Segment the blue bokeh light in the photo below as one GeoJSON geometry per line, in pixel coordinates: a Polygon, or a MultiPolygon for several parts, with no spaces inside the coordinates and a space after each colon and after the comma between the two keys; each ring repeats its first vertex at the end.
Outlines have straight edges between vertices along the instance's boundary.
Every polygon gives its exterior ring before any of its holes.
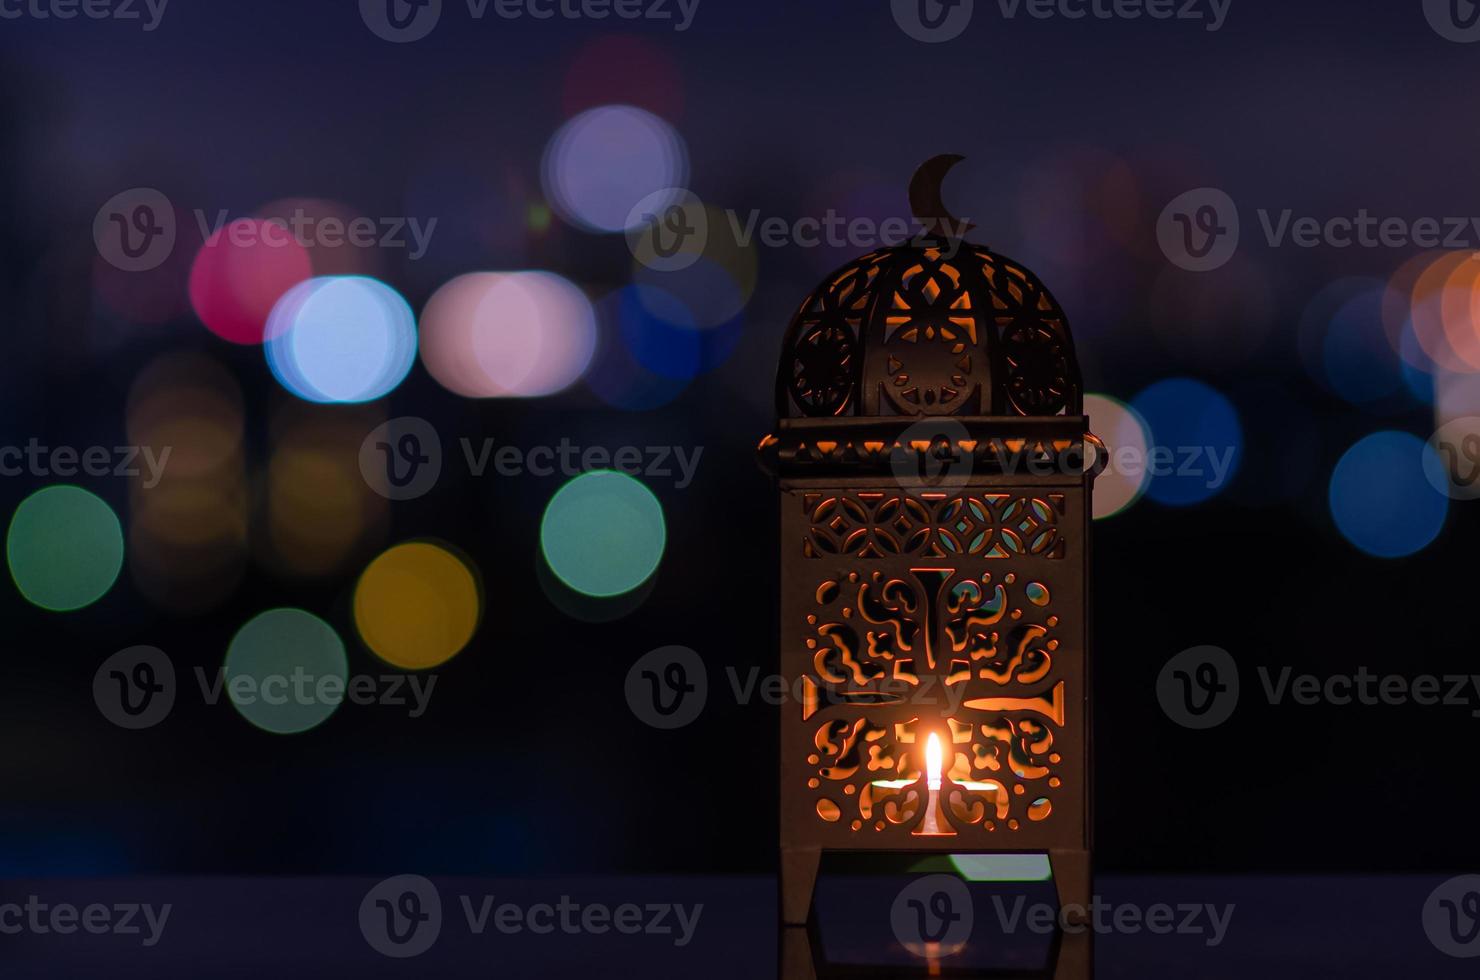
{"type": "Polygon", "coordinates": [[[673,325],[693,321],[681,301],[671,295],[647,287],[629,286],[609,294],[598,303],[596,308],[599,330],[596,352],[585,379],[588,387],[608,405],[628,411],[648,411],[669,404],[684,390],[699,369],[702,355],[701,341],[697,336],[668,352],[647,352],[672,373],[659,373],[649,368],[631,348],[629,338],[663,337],[673,329],[673,325]],[[667,323],[660,322],[650,310],[650,306],[666,311],[667,323]]]}
{"type": "Polygon", "coordinates": [[[415,360],[417,349],[416,319],[408,303],[391,287],[367,276],[317,277],[292,288],[278,301],[271,314],[265,351],[271,373],[290,392],[304,400],[321,403],[350,403],[370,401],[385,396],[403,381],[415,360]]]}
{"type": "Polygon", "coordinates": [[[1146,495],[1160,504],[1186,506],[1206,501],[1225,490],[1239,470],[1244,448],[1243,430],[1236,409],[1228,398],[1205,383],[1189,378],[1174,378],[1152,384],[1134,398],[1131,406],[1148,425],[1153,444],[1148,462],[1152,478],[1146,495]]]}
{"type": "Polygon", "coordinates": [[[1345,301],[1331,318],[1322,347],[1322,364],[1326,382],[1333,391],[1352,404],[1369,406],[1388,398],[1398,392],[1404,383],[1398,356],[1387,336],[1383,321],[1384,290],[1375,287],[1363,291],[1345,301]]]}
{"type": "Polygon", "coordinates": [[[1330,509],[1338,530],[1357,548],[1378,558],[1396,558],[1413,554],[1432,543],[1444,525],[1448,511],[1448,498],[1435,490],[1425,475],[1426,456],[1433,456],[1429,446],[1412,434],[1390,430],[1374,433],[1357,442],[1341,457],[1332,473],[1328,496],[1330,509]]]}

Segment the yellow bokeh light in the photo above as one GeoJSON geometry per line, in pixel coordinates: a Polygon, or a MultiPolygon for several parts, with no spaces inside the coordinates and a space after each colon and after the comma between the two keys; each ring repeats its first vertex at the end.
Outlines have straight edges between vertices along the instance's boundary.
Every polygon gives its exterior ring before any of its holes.
{"type": "Polygon", "coordinates": [[[469,564],[442,546],[426,542],[412,542],[394,546],[375,559],[362,574],[354,593],[354,618],[361,637],[370,650],[391,665],[408,669],[425,669],[442,664],[462,650],[476,632],[481,612],[481,592],[475,573],[469,564]]]}

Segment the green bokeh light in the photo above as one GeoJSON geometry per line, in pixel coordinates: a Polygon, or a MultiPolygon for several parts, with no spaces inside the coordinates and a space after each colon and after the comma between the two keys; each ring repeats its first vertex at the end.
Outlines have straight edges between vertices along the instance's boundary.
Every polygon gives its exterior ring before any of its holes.
{"type": "Polygon", "coordinates": [[[653,574],[662,558],[666,543],[666,528],[662,506],[650,490],[636,479],[616,471],[596,470],[575,477],[556,493],[545,510],[541,528],[542,550],[551,570],[570,588],[587,596],[606,597],[624,594],[638,588],[653,574]]]}
{"type": "Polygon", "coordinates": [[[240,714],[251,724],[275,734],[294,734],[309,730],[325,721],[343,703],[349,670],[344,645],[330,624],[301,609],[281,608],[264,612],[245,624],[232,640],[225,659],[224,690],[240,714]]]}
{"type": "Polygon", "coordinates": [[[1051,863],[1047,854],[1023,853],[1019,854],[951,854],[950,861],[964,880],[979,882],[1023,882],[1052,880],[1051,863]]]}
{"type": "Polygon", "coordinates": [[[12,576],[20,592],[35,605],[53,611],[71,611],[90,605],[107,593],[120,573],[125,553],[122,526],[110,506],[97,496],[76,486],[58,485],[41,489],[22,502],[12,518],[7,537],[7,559],[12,576]]]}

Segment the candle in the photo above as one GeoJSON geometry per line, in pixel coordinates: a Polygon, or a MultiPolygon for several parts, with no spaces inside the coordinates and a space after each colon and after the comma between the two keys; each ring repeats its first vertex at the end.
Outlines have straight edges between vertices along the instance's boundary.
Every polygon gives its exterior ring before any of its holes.
{"type": "Polygon", "coordinates": [[[932,732],[928,737],[925,754],[926,758],[927,786],[929,793],[922,833],[926,835],[937,835],[941,833],[937,818],[937,806],[942,783],[941,777],[943,758],[942,749],[938,735],[932,732]]]}

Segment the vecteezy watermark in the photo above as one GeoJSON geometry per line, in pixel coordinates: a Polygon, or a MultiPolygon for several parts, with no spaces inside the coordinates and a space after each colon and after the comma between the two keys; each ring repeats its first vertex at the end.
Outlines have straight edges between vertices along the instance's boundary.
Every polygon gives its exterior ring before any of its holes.
{"type": "Polygon", "coordinates": [[[1051,935],[1057,932],[1077,934],[1089,931],[1099,935],[1135,935],[1143,932],[1154,935],[1201,936],[1209,948],[1220,946],[1225,940],[1236,908],[1234,904],[1218,905],[1208,903],[1154,904],[1143,906],[1125,903],[1110,903],[1095,895],[1088,906],[1072,903],[1059,906],[1043,903],[1029,903],[1025,896],[1019,896],[1010,902],[1002,895],[994,895],[992,904],[1000,927],[1005,935],[1024,931],[1039,935],[1051,935]]]}
{"type": "Polygon", "coordinates": [[[69,903],[47,903],[34,893],[23,902],[0,902],[0,935],[13,936],[25,934],[39,936],[76,934],[82,932],[92,935],[110,935],[136,937],[143,947],[152,948],[159,944],[174,906],[169,903],[158,906],[146,903],[92,903],[82,906],[69,903]]]}
{"type": "MultiPolygon", "coordinates": [[[[1255,212],[1265,245],[1270,249],[1327,247],[1335,249],[1403,249],[1410,248],[1462,250],[1480,249],[1480,216],[1421,217],[1377,216],[1364,207],[1351,215],[1303,216],[1288,208],[1277,211],[1261,208],[1255,212]]],[[[1239,246],[1242,228],[1239,210],[1231,197],[1221,189],[1206,187],[1188,191],[1171,200],[1158,217],[1156,232],[1159,245],[1169,261],[1187,271],[1204,272],[1220,268],[1233,258],[1239,246]]]]}
{"type": "MultiPolygon", "coordinates": [[[[333,215],[315,215],[300,206],[288,214],[259,220],[231,219],[228,211],[196,209],[192,212],[201,240],[209,247],[251,247],[336,249],[345,247],[405,250],[413,262],[425,256],[440,219],[402,216],[344,218],[333,215]]],[[[155,188],[140,187],[121,192],[100,206],[93,223],[94,243],[101,258],[125,272],[145,272],[161,266],[173,253],[178,237],[176,211],[171,200],[155,188]]]]}
{"type": "MultiPolygon", "coordinates": [[[[700,718],[709,698],[708,670],[701,656],[689,647],[667,646],[644,653],[629,669],[624,686],[625,697],[635,717],[654,728],[669,730],[685,727],[700,718]]],[[[859,693],[855,686],[823,680],[819,683],[798,677],[788,678],[773,674],[763,676],[757,666],[742,670],[728,665],[724,671],[729,691],[736,705],[744,706],[757,703],[773,707],[813,700],[820,704],[846,703],[850,695],[859,693]]],[[[936,677],[924,677],[916,684],[890,678],[877,679],[868,686],[869,696],[909,703],[918,709],[935,708],[947,717],[956,715],[966,695],[965,685],[946,686],[936,677]]]]}
{"type": "MultiPolygon", "coordinates": [[[[463,436],[458,441],[468,473],[475,479],[491,475],[508,478],[565,476],[572,477],[595,470],[612,470],[651,480],[673,479],[676,490],[691,486],[705,447],[663,446],[581,447],[563,437],[557,445],[526,447],[499,444],[489,436],[476,441],[463,436]]],[[[444,465],[441,439],[433,425],[417,416],[395,418],[375,428],[362,442],[358,463],[367,484],[379,494],[393,500],[415,499],[429,492],[439,480],[444,465]]]]}
{"type": "MultiPolygon", "coordinates": [[[[1217,32],[1226,23],[1232,0],[990,0],[983,0],[983,7],[995,6],[1002,20],[1011,21],[1023,17],[1039,21],[1126,20],[1171,21],[1201,25],[1206,32],[1217,32]]],[[[913,39],[927,43],[939,43],[952,40],[963,34],[973,17],[977,0],[890,0],[896,24],[913,39]]]]}
{"type": "MultiPolygon", "coordinates": [[[[1480,674],[1415,675],[1377,674],[1360,665],[1354,673],[1298,674],[1289,665],[1275,668],[1260,664],[1256,669],[1264,698],[1270,706],[1399,707],[1408,705],[1469,709],[1472,717],[1480,718],[1480,674]]],[[[1223,724],[1235,713],[1241,689],[1239,670],[1232,656],[1218,647],[1205,646],[1183,651],[1167,661],[1157,680],[1157,697],[1166,715],[1186,728],[1207,729],[1223,724]]]]}
{"type": "Polygon", "coordinates": [[[969,941],[974,925],[974,907],[970,891],[959,878],[948,874],[935,874],[916,879],[901,889],[892,903],[890,917],[893,933],[900,944],[916,956],[932,959],[945,958],[959,952],[969,941]]]}
{"type": "MultiPolygon", "coordinates": [[[[686,947],[692,940],[704,909],[703,903],[623,903],[614,906],[598,902],[583,903],[564,893],[555,901],[526,904],[499,900],[492,894],[475,895],[463,893],[456,898],[469,934],[478,938],[495,933],[502,935],[606,935],[659,937],[677,947],[686,947]]],[[[433,882],[418,875],[400,875],[379,882],[366,893],[358,909],[361,933],[373,950],[391,958],[408,958],[420,955],[434,946],[446,925],[441,894],[433,882]]]]}
{"type": "Polygon", "coordinates": [[[1001,438],[975,440],[960,422],[948,417],[929,417],[910,425],[897,439],[888,459],[895,482],[909,493],[964,488],[980,466],[996,472],[1042,476],[1078,477],[1089,467],[1099,472],[1110,472],[1140,484],[1147,478],[1202,479],[1209,490],[1225,487],[1236,470],[1238,448],[1232,445],[1176,446],[1153,445],[1148,447],[1125,445],[1104,448],[1088,447],[1087,452],[1040,453],[1021,441],[1014,445],[1001,438]],[[963,451],[963,444],[973,447],[971,452],[963,451]]]}
{"type": "MultiPolygon", "coordinates": [[[[630,21],[645,20],[669,24],[674,32],[684,32],[691,27],[701,0],[463,0],[471,20],[481,22],[491,13],[498,19],[546,21],[553,20],[630,21]]],[[[450,7],[455,0],[360,0],[359,7],[364,24],[379,38],[394,43],[410,43],[427,37],[441,20],[445,3],[450,7]]]]}
{"type": "Polygon", "coordinates": [[[1471,500],[1480,498],[1480,417],[1468,416],[1451,420],[1438,428],[1428,440],[1428,450],[1423,455],[1423,466],[1425,474],[1432,486],[1441,493],[1458,500],[1471,500]]]}
{"type": "MultiPolygon", "coordinates": [[[[831,209],[818,216],[763,216],[757,208],[745,213],[727,208],[717,230],[701,200],[685,189],[671,188],[651,193],[631,209],[627,224],[627,240],[630,252],[642,264],[661,272],[679,271],[699,259],[715,234],[724,234],[737,247],[795,248],[808,249],[827,247],[857,252],[907,244],[922,245],[928,240],[938,240],[937,224],[916,218],[894,217],[879,219],[859,216],[849,217],[831,209]]],[[[957,218],[954,226],[948,219],[941,251],[946,258],[953,258],[972,222],[957,218]]]]}
{"type": "Polygon", "coordinates": [[[0,20],[72,20],[80,17],[91,20],[111,20],[123,22],[138,22],[144,32],[152,32],[159,27],[170,0],[0,0],[0,20]]]}
{"type": "MultiPolygon", "coordinates": [[[[350,704],[405,709],[411,718],[419,718],[425,713],[437,681],[436,674],[405,674],[363,675],[313,674],[301,666],[286,671],[261,674],[237,673],[229,677],[223,667],[211,674],[199,666],[193,672],[202,701],[209,706],[218,705],[224,692],[239,709],[260,705],[276,708],[350,704]]],[[[150,646],[134,646],[111,655],[96,671],[92,683],[93,699],[105,719],[124,729],[141,730],[157,726],[169,716],[177,700],[178,688],[173,662],[161,649],[150,646]]]]}
{"type": "Polygon", "coordinates": [[[1430,25],[1440,37],[1455,43],[1471,43],[1480,42],[1480,5],[1472,0],[1423,0],[1424,14],[1430,25]]]}
{"type": "Polygon", "coordinates": [[[1438,886],[1427,899],[1423,911],[1423,927],[1430,941],[1442,953],[1455,958],[1480,958],[1480,875],[1466,875],[1451,879],[1438,886]]]}
{"type": "Polygon", "coordinates": [[[92,446],[88,447],[48,446],[33,436],[23,445],[0,446],[0,477],[72,478],[81,475],[92,477],[142,478],[141,487],[151,489],[159,485],[174,447],[124,446],[92,446]]]}

